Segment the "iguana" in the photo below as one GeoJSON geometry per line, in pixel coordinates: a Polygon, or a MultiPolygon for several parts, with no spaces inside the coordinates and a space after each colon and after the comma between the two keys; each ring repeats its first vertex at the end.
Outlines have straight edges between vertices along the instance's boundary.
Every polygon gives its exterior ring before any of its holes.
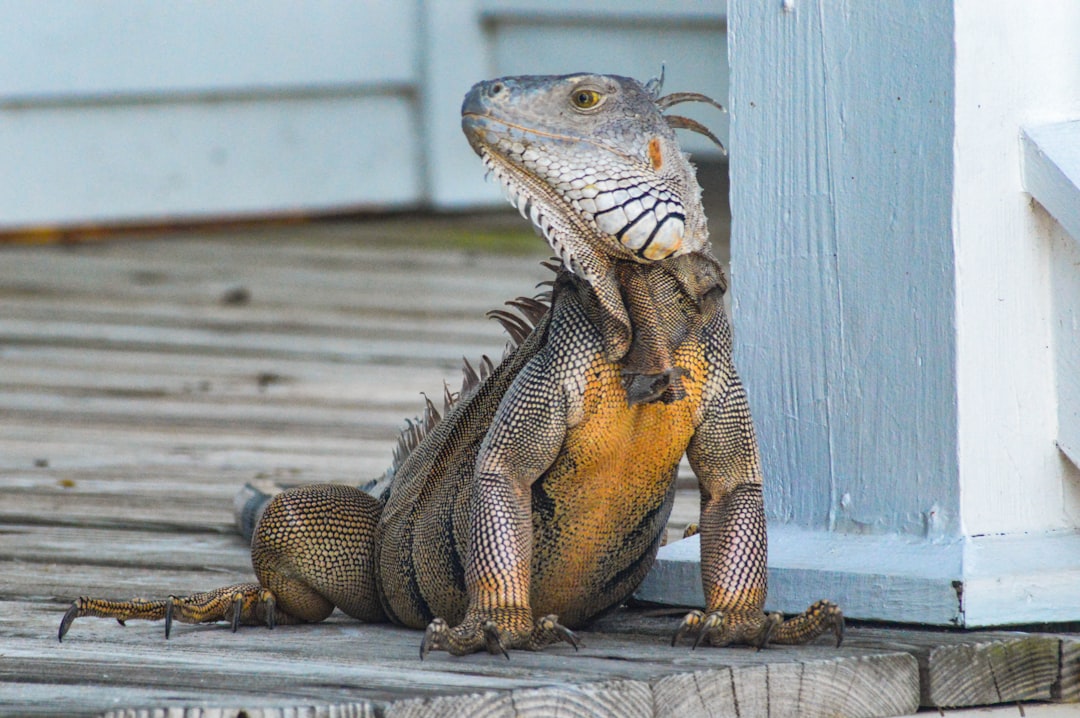
{"type": "Polygon", "coordinates": [[[647,83],[608,74],[506,77],[476,84],[464,99],[461,123],[470,143],[511,201],[548,241],[560,261],[548,298],[515,302],[522,314],[498,313],[515,340],[499,365],[484,364],[440,418],[429,402],[426,422],[414,427],[386,482],[372,493],[341,485],[314,485],[285,490],[268,503],[251,540],[256,582],[158,601],[76,600],[58,629],[61,641],[75,618],[165,619],[167,636],[172,621],[269,625],[321,621],[337,607],[352,617],[425,629],[420,654],[439,649],[458,655],[484,650],[537,649],[559,641],[579,645],[573,630],[626,601],[653,564],[672,505],[677,467],[685,454],[699,481],[701,561],[706,610],[689,612],[674,635],[714,644],[804,643],[831,629],[841,641],[844,619],[837,605],[823,600],[789,620],[763,613],[766,590],[766,533],[759,456],[747,399],[732,362],[732,333],[721,301],[727,282],[710,252],[699,184],[674,135],[678,127],[713,135],[696,121],[663,113],[678,102],[712,100],[695,93],[660,94],[662,77],[647,83]]]}

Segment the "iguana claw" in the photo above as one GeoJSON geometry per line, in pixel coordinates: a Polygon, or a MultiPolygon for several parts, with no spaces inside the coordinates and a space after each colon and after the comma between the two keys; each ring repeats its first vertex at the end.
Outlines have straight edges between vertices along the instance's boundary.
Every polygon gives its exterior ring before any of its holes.
{"type": "Polygon", "coordinates": [[[683,637],[692,632],[696,634],[700,634],[700,626],[705,616],[704,612],[695,609],[686,615],[670,641],[673,648],[683,637]]]}
{"type": "Polygon", "coordinates": [[[508,641],[507,637],[494,621],[488,620],[483,622],[481,627],[484,639],[485,646],[488,652],[492,654],[502,654],[508,661],[510,657],[507,648],[508,641]]]}
{"type": "Polygon", "coordinates": [[[420,660],[423,661],[431,650],[448,650],[446,643],[446,635],[449,629],[447,622],[441,618],[434,618],[426,628],[424,636],[419,649],[420,660]]]}
{"type": "Polygon", "coordinates": [[[707,614],[702,622],[699,630],[692,645],[692,651],[696,649],[704,637],[710,634],[713,630],[721,627],[723,623],[723,613],[718,611],[707,614]]]}

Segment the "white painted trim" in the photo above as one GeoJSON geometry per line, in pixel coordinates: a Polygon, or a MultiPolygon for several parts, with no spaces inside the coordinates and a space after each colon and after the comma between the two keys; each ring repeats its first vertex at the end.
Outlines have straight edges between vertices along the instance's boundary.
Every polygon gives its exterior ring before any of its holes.
{"type": "Polygon", "coordinates": [[[1077,402],[1080,398],[1080,380],[1076,371],[1080,366],[1080,346],[1076,339],[1077,313],[1080,309],[1080,286],[1075,264],[1077,251],[1080,247],[1080,121],[1066,122],[1023,128],[1021,132],[1021,160],[1024,189],[1057,220],[1062,229],[1077,243],[1071,246],[1055,245],[1052,269],[1055,337],[1054,342],[1058,422],[1057,446],[1075,466],[1080,466],[1080,413],[1077,402]]]}
{"type": "Polygon", "coordinates": [[[1049,211],[1074,239],[1080,242],[1080,120],[1062,123],[1023,128],[1021,133],[1023,182],[1025,190],[1049,211]]]}
{"type": "MultiPolygon", "coordinates": [[[[823,597],[838,601],[848,618],[957,626],[969,628],[1080,620],[1080,534],[1070,532],[1014,536],[982,536],[938,542],[918,540],[897,535],[846,535],[781,526],[769,528],[769,597],[765,610],[796,614],[823,597]]],[[[654,567],[634,597],[640,600],[669,605],[703,607],[700,571],[699,541],[697,536],[662,547],[654,567]]]]}
{"type": "Polygon", "coordinates": [[[976,627],[1080,620],[1080,534],[1072,532],[1055,532],[1041,535],[1000,535],[971,537],[964,544],[964,626],[976,627]]]}
{"type": "MultiPolygon", "coordinates": [[[[798,613],[818,599],[828,598],[839,603],[848,617],[861,619],[912,622],[940,625],[960,625],[962,617],[954,583],[962,579],[962,542],[929,543],[891,535],[879,536],[838,534],[781,526],[769,528],[769,596],[765,610],[798,613]]],[[[661,548],[656,564],[634,596],[640,600],[663,604],[703,607],[703,593],[700,575],[699,541],[697,536],[661,548]]]]}

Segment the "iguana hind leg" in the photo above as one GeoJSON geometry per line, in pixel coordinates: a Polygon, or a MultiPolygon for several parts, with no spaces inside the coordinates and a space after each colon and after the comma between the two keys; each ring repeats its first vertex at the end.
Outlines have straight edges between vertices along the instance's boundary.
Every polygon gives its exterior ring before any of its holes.
{"type": "Polygon", "coordinates": [[[234,631],[240,625],[280,625],[322,621],[337,607],[349,615],[367,621],[384,620],[375,582],[375,530],[382,504],[354,487],[330,484],[297,487],[282,492],[271,500],[258,524],[252,542],[252,561],[259,583],[239,584],[184,596],[151,601],[140,599],[116,601],[81,596],[65,613],[58,632],[62,641],[75,619],[87,616],[114,618],[123,624],[128,620],[164,620],[168,639],[173,620],[186,623],[229,622],[234,631]]]}
{"type": "Polygon", "coordinates": [[[376,529],[382,506],[375,498],[353,487],[337,484],[316,484],[289,489],[275,496],[262,515],[252,542],[252,562],[258,581],[275,595],[280,609],[309,623],[324,620],[337,607],[351,617],[370,622],[386,620],[380,602],[375,579],[376,563],[376,529]]]}

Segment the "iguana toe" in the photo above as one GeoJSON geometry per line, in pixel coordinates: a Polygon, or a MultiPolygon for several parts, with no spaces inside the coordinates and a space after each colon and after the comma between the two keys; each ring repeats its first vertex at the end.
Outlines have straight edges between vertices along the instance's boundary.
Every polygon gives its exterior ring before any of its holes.
{"type": "Polygon", "coordinates": [[[689,612],[684,618],[672,638],[671,643],[673,647],[686,635],[698,635],[701,629],[701,625],[705,616],[704,612],[696,609],[689,612]]]}
{"type": "Polygon", "coordinates": [[[538,650],[555,643],[562,642],[568,643],[578,651],[580,647],[580,640],[574,632],[559,623],[558,616],[550,614],[537,620],[528,642],[524,647],[529,650],[538,650]]]}
{"type": "Polygon", "coordinates": [[[770,644],[805,644],[829,631],[836,637],[837,648],[842,643],[844,631],[844,620],[842,612],[837,605],[829,601],[818,601],[805,611],[785,621],[780,613],[766,614],[760,611],[704,612],[697,610],[689,612],[683,620],[672,639],[673,647],[686,635],[694,636],[693,648],[704,642],[717,647],[733,644],[745,644],[760,650],[770,644]]]}
{"type": "Polygon", "coordinates": [[[840,646],[843,640],[845,623],[842,611],[835,603],[825,600],[814,602],[806,611],[791,618],[779,625],[770,640],[774,643],[785,644],[803,644],[813,640],[824,633],[830,632],[836,637],[836,647],[840,646]]]}
{"type": "Polygon", "coordinates": [[[139,619],[150,620],[159,620],[165,617],[166,601],[150,601],[143,599],[136,599],[125,601],[113,601],[80,596],[64,614],[58,632],[58,639],[61,643],[76,618],[89,616],[114,618],[123,626],[127,620],[139,619]]]}
{"type": "Polygon", "coordinates": [[[484,644],[488,653],[494,655],[501,654],[509,661],[509,655],[507,648],[509,641],[509,637],[493,620],[487,620],[482,623],[481,628],[484,640],[484,644]]]}
{"type": "Polygon", "coordinates": [[[435,618],[430,622],[425,631],[424,637],[421,643],[419,652],[422,662],[432,650],[449,650],[446,637],[449,630],[449,626],[445,620],[441,618],[435,618]]]}
{"type": "Polygon", "coordinates": [[[118,601],[81,597],[75,601],[62,618],[57,637],[62,642],[76,618],[89,616],[114,618],[123,626],[127,620],[164,620],[166,639],[170,638],[174,621],[186,623],[201,623],[228,621],[234,632],[241,625],[266,625],[272,629],[279,622],[297,623],[301,620],[280,611],[273,593],[256,583],[234,585],[181,597],[171,596],[163,600],[136,599],[125,601],[118,601]]]}

